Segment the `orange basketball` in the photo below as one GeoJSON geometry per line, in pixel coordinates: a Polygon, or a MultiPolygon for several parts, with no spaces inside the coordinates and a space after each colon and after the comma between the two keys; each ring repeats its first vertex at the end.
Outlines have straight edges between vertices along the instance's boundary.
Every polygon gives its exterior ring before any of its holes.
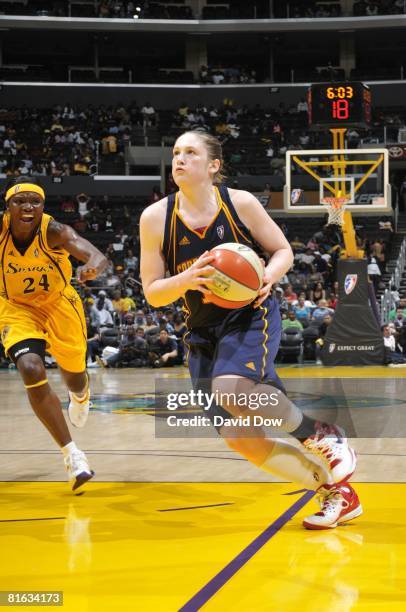
{"type": "Polygon", "coordinates": [[[211,249],[210,254],[215,256],[215,260],[210,264],[216,271],[211,278],[215,282],[209,287],[213,295],[209,297],[211,302],[223,308],[231,309],[240,308],[249,304],[255,300],[262,285],[264,269],[263,265],[259,257],[250,247],[236,243],[226,243],[211,249]]]}

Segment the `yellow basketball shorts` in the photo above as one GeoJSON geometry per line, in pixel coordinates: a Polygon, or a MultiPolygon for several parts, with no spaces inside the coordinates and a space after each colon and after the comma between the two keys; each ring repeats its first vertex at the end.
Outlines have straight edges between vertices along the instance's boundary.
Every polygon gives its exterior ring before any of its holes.
{"type": "Polygon", "coordinates": [[[46,341],[46,350],[54,357],[61,368],[70,372],[80,372],[85,371],[87,343],[85,318],[81,299],[73,287],[67,287],[61,296],[49,303],[39,305],[19,304],[0,298],[0,331],[1,339],[7,355],[8,350],[17,343],[32,338],[46,341]]]}

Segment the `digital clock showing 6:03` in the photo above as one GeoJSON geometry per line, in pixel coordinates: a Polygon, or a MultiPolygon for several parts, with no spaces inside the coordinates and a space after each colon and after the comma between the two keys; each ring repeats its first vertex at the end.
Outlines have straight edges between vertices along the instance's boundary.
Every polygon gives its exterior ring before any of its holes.
{"type": "Polygon", "coordinates": [[[321,127],[331,127],[338,126],[347,127],[351,126],[366,127],[370,123],[371,107],[371,96],[369,88],[364,84],[360,82],[344,83],[317,83],[310,86],[308,93],[309,125],[314,128],[321,127]]]}
{"type": "Polygon", "coordinates": [[[349,100],[354,97],[354,88],[351,86],[341,86],[337,87],[327,87],[326,91],[326,95],[329,100],[332,100],[331,110],[333,119],[343,120],[349,118],[350,111],[349,108],[349,100]]]}

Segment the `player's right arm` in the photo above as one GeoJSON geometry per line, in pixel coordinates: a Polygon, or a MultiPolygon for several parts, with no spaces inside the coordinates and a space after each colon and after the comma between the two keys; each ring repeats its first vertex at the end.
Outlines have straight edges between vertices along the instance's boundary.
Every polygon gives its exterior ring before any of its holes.
{"type": "Polygon", "coordinates": [[[140,217],[140,243],[141,247],[140,270],[143,288],[146,299],[154,307],[161,307],[176,301],[189,290],[199,290],[207,297],[211,295],[210,291],[205,285],[210,283],[209,277],[213,272],[213,268],[208,265],[214,258],[206,252],[202,254],[194,264],[187,270],[171,277],[165,279],[166,266],[162,248],[164,234],[166,211],[166,198],[146,208],[140,217]]]}

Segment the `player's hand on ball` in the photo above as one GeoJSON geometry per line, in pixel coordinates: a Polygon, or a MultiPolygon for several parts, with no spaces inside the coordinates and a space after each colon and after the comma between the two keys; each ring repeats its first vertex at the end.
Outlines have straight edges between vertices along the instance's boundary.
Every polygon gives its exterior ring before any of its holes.
{"type": "Polygon", "coordinates": [[[271,277],[270,273],[265,269],[262,286],[254,303],[254,308],[258,308],[267,298],[272,290],[272,285],[274,281],[271,277]]]}
{"type": "Polygon", "coordinates": [[[206,285],[210,286],[212,282],[210,278],[215,271],[213,267],[209,265],[215,258],[213,255],[209,255],[207,250],[196,260],[189,269],[182,273],[185,287],[185,290],[197,290],[204,294],[205,298],[208,298],[212,293],[206,285]]]}
{"type": "Polygon", "coordinates": [[[85,266],[79,266],[77,269],[77,275],[76,273],[77,278],[80,283],[84,283],[89,280],[93,280],[97,277],[98,273],[96,268],[94,267],[87,267],[87,265],[83,265],[85,266]]]}

